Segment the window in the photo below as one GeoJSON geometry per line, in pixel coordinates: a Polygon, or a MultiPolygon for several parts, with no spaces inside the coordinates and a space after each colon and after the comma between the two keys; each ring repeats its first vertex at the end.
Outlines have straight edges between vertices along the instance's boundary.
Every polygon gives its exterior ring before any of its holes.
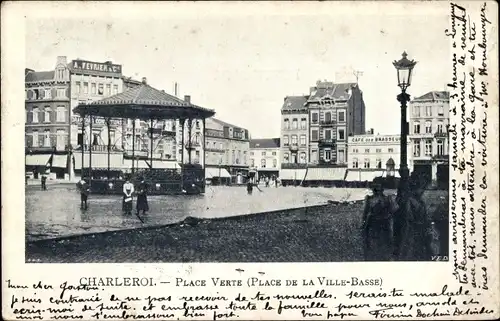
{"type": "Polygon", "coordinates": [[[420,140],[415,140],[413,144],[413,156],[418,157],[419,157],[421,152],[420,149],[420,140]]]}
{"type": "Polygon", "coordinates": [[[264,150],[261,154],[262,156],[266,156],[266,152],[264,150]]]}
{"type": "Polygon", "coordinates": [[[44,133],[44,147],[50,147],[50,130],[45,130],[44,133]]]}
{"type": "Polygon", "coordinates": [[[196,123],[196,129],[200,129],[200,121],[197,120],[196,123]]]}
{"type": "Polygon", "coordinates": [[[297,118],[294,118],[292,121],[292,129],[297,129],[298,127],[298,122],[297,118]]]}
{"type": "Polygon", "coordinates": [[[113,94],[117,94],[118,92],[118,85],[113,85],[113,94]]]}
{"type": "Polygon", "coordinates": [[[380,158],[377,158],[376,161],[376,165],[377,169],[381,169],[382,167],[382,162],[380,158]]]}
{"type": "Polygon", "coordinates": [[[56,112],[56,116],[57,122],[65,122],[66,120],[65,114],[66,110],[66,108],[61,106],[58,106],[56,112]]]}
{"type": "Polygon", "coordinates": [[[305,146],[306,144],[306,135],[301,135],[300,138],[300,144],[301,146],[305,146]]]}
{"type": "Polygon", "coordinates": [[[76,81],[75,84],[75,90],[76,94],[80,94],[81,90],[81,83],[80,81],[76,81]]]}
{"type": "Polygon", "coordinates": [[[437,140],[437,155],[444,155],[444,144],[443,140],[437,140]]]}
{"type": "Polygon", "coordinates": [[[100,83],[98,85],[98,94],[100,95],[104,95],[104,84],[100,83]]]}
{"type": "Polygon", "coordinates": [[[325,152],[325,161],[329,162],[332,158],[332,151],[328,149],[326,149],[325,152]]]}
{"type": "Polygon", "coordinates": [[[365,153],[370,153],[370,149],[368,148],[369,149],[365,149],[365,153]]]}
{"type": "Polygon", "coordinates": [[[353,168],[357,168],[359,167],[358,160],[357,158],[353,158],[352,168],[353,166],[353,168]]]}
{"type": "Polygon", "coordinates": [[[318,114],[319,113],[315,112],[311,114],[312,122],[313,123],[317,123],[318,121],[318,114]]]}
{"type": "Polygon", "coordinates": [[[430,121],[426,121],[425,124],[425,133],[432,133],[432,123],[430,121]]]}
{"type": "Polygon", "coordinates": [[[326,140],[330,140],[332,139],[331,130],[327,129],[326,131],[325,129],[324,135],[324,139],[326,140]]]}
{"type": "Polygon", "coordinates": [[[426,140],[425,143],[425,155],[427,156],[431,156],[432,154],[432,140],[426,140]]]}
{"type": "Polygon", "coordinates": [[[338,152],[338,163],[343,164],[345,161],[345,151],[342,149],[341,148],[338,152]]]}
{"type": "Polygon", "coordinates": [[[50,115],[51,111],[49,107],[45,107],[44,112],[44,122],[46,123],[50,122],[50,115]]]}
{"type": "Polygon", "coordinates": [[[60,98],[65,98],[66,96],[66,90],[63,88],[58,88],[57,91],[57,97],[60,98]]]}
{"type": "Polygon", "coordinates": [[[38,131],[33,131],[33,135],[32,146],[34,147],[38,147],[39,143],[39,140],[38,131]]]}
{"type": "Polygon", "coordinates": [[[283,161],[284,163],[288,163],[289,161],[289,153],[284,153],[283,161]]]}
{"type": "Polygon", "coordinates": [[[32,123],[38,123],[39,121],[38,114],[39,116],[39,109],[35,107],[35,108],[32,109],[32,123]]]}
{"type": "Polygon", "coordinates": [[[304,152],[302,152],[301,151],[300,156],[299,162],[303,164],[304,163],[306,163],[306,153],[304,152]]]}
{"type": "Polygon", "coordinates": [[[88,82],[84,82],[84,89],[83,87],[84,91],[84,94],[88,94],[89,90],[88,82]]]}
{"type": "Polygon", "coordinates": [[[432,116],[432,106],[426,106],[426,116],[428,117],[432,116]]]}
{"type": "Polygon", "coordinates": [[[64,150],[65,146],[65,131],[63,130],[57,130],[56,133],[56,146],[57,150],[64,150]]]}
{"type": "Polygon", "coordinates": [[[284,136],[283,139],[283,144],[284,146],[288,146],[289,144],[289,138],[288,136],[284,136]]]}
{"type": "Polygon", "coordinates": [[[96,83],[91,83],[91,94],[94,95],[96,94],[96,83]]]}
{"type": "Polygon", "coordinates": [[[302,118],[301,121],[301,129],[306,129],[307,127],[307,123],[306,118],[302,118]]]}
{"type": "Polygon", "coordinates": [[[367,158],[365,158],[364,161],[364,168],[370,168],[370,160],[367,158]]]}
{"type": "Polygon", "coordinates": [[[392,148],[388,148],[388,152],[391,153],[395,152],[394,151],[394,149],[392,148]]]}
{"type": "Polygon", "coordinates": [[[235,152],[235,150],[232,150],[232,162],[234,165],[236,157],[235,152]]]}
{"type": "Polygon", "coordinates": [[[297,143],[297,135],[292,135],[291,137],[291,141],[292,145],[297,145],[298,141],[297,143]]]}
{"type": "Polygon", "coordinates": [[[317,129],[313,129],[311,133],[312,133],[312,139],[310,140],[314,141],[317,141],[318,139],[318,131],[317,129]]]}
{"type": "Polygon", "coordinates": [[[376,149],[376,153],[381,153],[382,151],[382,149],[376,149]]]}
{"type": "Polygon", "coordinates": [[[338,121],[341,122],[345,122],[345,111],[339,111],[338,116],[338,121]]]}
{"type": "Polygon", "coordinates": [[[252,159],[250,159],[251,164],[250,165],[251,167],[255,167],[255,161],[252,157],[252,159]]]}
{"type": "Polygon", "coordinates": [[[414,122],[414,128],[413,126],[414,134],[419,134],[420,132],[420,123],[418,122],[414,122]]]}
{"type": "Polygon", "coordinates": [[[223,144],[221,143],[219,143],[219,146],[220,150],[223,150],[223,144]]]}
{"type": "Polygon", "coordinates": [[[51,89],[45,89],[45,99],[51,99],[51,89]]]}
{"type": "Polygon", "coordinates": [[[414,106],[413,109],[413,115],[416,117],[420,117],[420,106],[414,106]]]}
{"type": "Polygon", "coordinates": [[[106,84],[106,95],[109,96],[111,95],[111,86],[110,84],[106,84]]]}
{"type": "Polygon", "coordinates": [[[277,154],[277,153],[273,151],[272,154],[272,156],[276,156],[277,154]]]}
{"type": "Polygon", "coordinates": [[[354,153],[358,153],[358,149],[356,148],[351,151],[354,153]]]}
{"type": "Polygon", "coordinates": [[[312,150],[311,153],[311,160],[313,163],[317,163],[318,159],[318,157],[317,150],[312,150]]]}
{"type": "Polygon", "coordinates": [[[289,120],[287,117],[285,120],[284,118],[284,126],[285,130],[289,130],[290,129],[290,125],[289,120]]]}
{"type": "Polygon", "coordinates": [[[277,159],[273,159],[273,168],[276,168],[277,166],[277,159]]]}
{"type": "Polygon", "coordinates": [[[261,159],[261,168],[266,168],[266,159],[261,159]]]}
{"type": "Polygon", "coordinates": [[[439,133],[443,133],[444,126],[443,122],[439,122],[437,125],[437,132],[439,133]]]}
{"type": "Polygon", "coordinates": [[[438,106],[438,116],[443,116],[444,114],[444,106],[440,105],[442,106],[438,106]]]}
{"type": "Polygon", "coordinates": [[[343,129],[339,129],[338,132],[338,139],[340,140],[344,140],[345,138],[345,130],[343,129]]]}
{"type": "Polygon", "coordinates": [[[331,112],[326,112],[325,115],[325,123],[331,123],[332,119],[331,114],[331,112]]]}
{"type": "Polygon", "coordinates": [[[254,154],[254,152],[250,152],[250,155],[253,156],[254,154]]]}

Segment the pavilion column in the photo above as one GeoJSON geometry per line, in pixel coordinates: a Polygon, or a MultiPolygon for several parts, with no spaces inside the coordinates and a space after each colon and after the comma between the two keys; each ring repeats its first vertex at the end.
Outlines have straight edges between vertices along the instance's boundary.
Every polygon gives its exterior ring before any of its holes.
{"type": "MultiPolygon", "coordinates": [[[[203,179],[205,179],[206,175],[205,170],[206,172],[206,154],[205,150],[206,146],[206,129],[205,131],[206,120],[204,117],[202,120],[202,135],[203,135],[201,152],[204,154],[202,154],[203,166],[203,179]]],[[[220,181],[220,176],[219,179],[220,181]]]]}
{"type": "Polygon", "coordinates": [[[93,125],[94,119],[92,115],[90,115],[89,118],[90,118],[89,121],[90,122],[89,127],[89,142],[90,140],[89,147],[89,175],[90,183],[92,180],[92,159],[93,135],[93,125]]]}
{"type": "Polygon", "coordinates": [[[150,162],[151,170],[153,167],[153,119],[151,119],[150,122],[150,144],[151,158],[150,162]]]}
{"type": "Polygon", "coordinates": [[[81,179],[85,178],[84,177],[84,172],[83,174],[84,166],[84,158],[85,140],[85,116],[86,115],[82,114],[82,132],[81,151],[81,179]]]}
{"type": "Polygon", "coordinates": [[[191,135],[192,137],[192,119],[190,118],[188,118],[188,164],[191,164],[191,160],[192,142],[191,135]]]}
{"type": "Polygon", "coordinates": [[[135,164],[135,129],[135,119],[133,119],[132,122],[132,157],[132,174],[134,174],[135,164]]]}
{"type": "Polygon", "coordinates": [[[180,121],[181,131],[181,164],[184,165],[184,155],[185,143],[184,134],[185,130],[184,129],[185,123],[185,119],[181,119],[180,121]]]}
{"type": "Polygon", "coordinates": [[[111,123],[109,118],[106,119],[107,129],[108,140],[107,153],[107,175],[108,181],[110,178],[110,154],[111,142],[110,131],[111,133],[110,127],[111,123]]]}

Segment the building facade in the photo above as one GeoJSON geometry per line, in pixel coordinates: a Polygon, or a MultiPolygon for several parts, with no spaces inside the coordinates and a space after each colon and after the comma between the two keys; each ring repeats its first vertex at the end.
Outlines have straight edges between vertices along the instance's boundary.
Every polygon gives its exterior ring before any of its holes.
{"type": "Polygon", "coordinates": [[[273,175],[277,177],[279,176],[280,162],[280,138],[270,138],[268,139],[254,139],[250,140],[250,169],[257,171],[257,179],[260,179],[262,177],[267,177],[271,178],[273,175]]]}
{"type": "MultiPolygon", "coordinates": [[[[41,168],[46,165],[51,155],[56,154],[65,154],[69,153],[71,139],[70,122],[71,117],[70,98],[70,74],[65,57],[57,57],[54,69],[50,71],[36,71],[29,69],[25,69],[25,110],[26,114],[25,125],[25,132],[26,160],[27,170],[37,172],[46,170],[41,168]],[[35,155],[46,155],[44,156],[33,156],[35,155]]],[[[58,178],[63,178],[68,166],[65,156],[56,163],[52,162],[52,170],[58,178]]]]}
{"type": "Polygon", "coordinates": [[[443,91],[433,91],[414,99],[410,102],[409,107],[410,118],[409,123],[410,142],[408,149],[410,170],[421,173],[436,183],[447,186],[449,166],[449,141],[448,137],[449,115],[449,92],[443,91]]]}
{"type": "MultiPolygon", "coordinates": [[[[248,130],[222,121],[213,117],[206,119],[205,140],[205,161],[207,172],[214,172],[213,176],[217,176],[219,169],[225,169],[233,177],[243,177],[248,174],[249,166],[249,134],[248,130]],[[215,172],[209,169],[217,169],[215,172]]],[[[200,134],[200,141],[202,139],[200,134]]]]}
{"type": "Polygon", "coordinates": [[[284,98],[284,103],[281,110],[281,126],[280,149],[281,167],[285,168],[305,166],[308,161],[308,151],[309,133],[308,129],[309,119],[309,114],[306,104],[307,100],[307,96],[288,96],[284,98]]]}

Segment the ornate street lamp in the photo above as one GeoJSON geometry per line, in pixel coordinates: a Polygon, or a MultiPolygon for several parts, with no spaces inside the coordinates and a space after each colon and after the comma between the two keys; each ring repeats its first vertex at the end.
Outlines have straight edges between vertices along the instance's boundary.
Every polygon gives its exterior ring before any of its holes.
{"type": "Polygon", "coordinates": [[[417,62],[413,60],[408,60],[406,52],[403,52],[402,57],[399,61],[394,61],[393,64],[397,71],[398,85],[401,89],[401,93],[397,96],[397,100],[401,103],[401,116],[400,120],[401,124],[401,135],[400,146],[401,150],[400,157],[400,167],[399,169],[400,179],[398,187],[398,200],[400,212],[395,218],[394,224],[395,250],[395,256],[399,255],[399,248],[404,217],[404,211],[409,194],[409,171],[407,159],[407,140],[408,134],[407,111],[407,104],[410,100],[410,96],[406,93],[406,89],[411,85],[411,81],[412,71],[417,62]]]}

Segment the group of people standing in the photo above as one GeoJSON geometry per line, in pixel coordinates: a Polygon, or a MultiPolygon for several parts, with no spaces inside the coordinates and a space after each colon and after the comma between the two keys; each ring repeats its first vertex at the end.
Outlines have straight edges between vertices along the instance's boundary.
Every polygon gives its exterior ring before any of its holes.
{"type": "MultiPolygon", "coordinates": [[[[125,214],[132,214],[133,206],[133,197],[137,195],[136,206],[136,212],[138,216],[141,211],[143,215],[149,210],[149,206],[147,196],[148,186],[143,178],[141,176],[139,184],[138,183],[137,188],[130,180],[130,178],[126,178],[123,186],[122,205],[122,209],[125,214]]],[[[81,198],[81,209],[88,209],[88,197],[90,193],[90,187],[86,179],[82,179],[78,184],[80,192],[81,198]]]]}
{"type": "Polygon", "coordinates": [[[365,260],[370,261],[388,261],[392,260],[413,261],[423,261],[428,260],[439,251],[437,241],[439,236],[434,224],[428,216],[427,207],[422,197],[427,183],[425,179],[413,174],[410,179],[409,194],[405,199],[393,198],[385,194],[381,184],[374,183],[372,187],[373,195],[366,197],[363,215],[362,230],[365,260]]]}

